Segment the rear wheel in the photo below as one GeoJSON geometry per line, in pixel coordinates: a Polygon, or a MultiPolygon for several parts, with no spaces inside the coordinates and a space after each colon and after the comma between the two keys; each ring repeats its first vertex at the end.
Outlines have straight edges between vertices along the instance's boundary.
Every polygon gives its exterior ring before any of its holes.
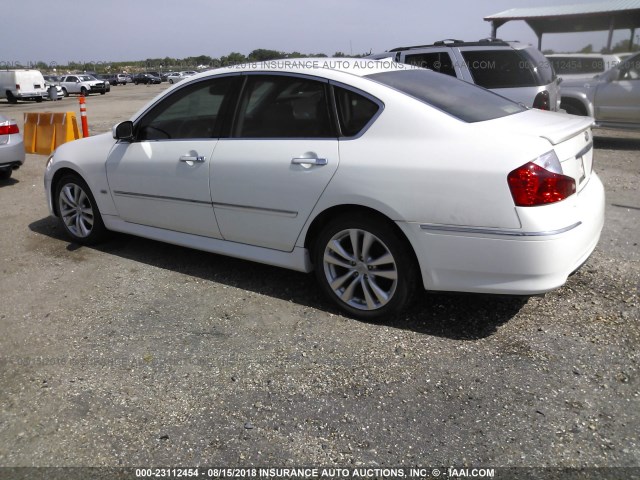
{"type": "Polygon", "coordinates": [[[411,253],[411,246],[393,229],[392,225],[380,219],[357,218],[349,216],[338,218],[332,221],[322,230],[314,249],[314,257],[316,277],[325,294],[341,308],[354,317],[367,320],[373,320],[397,314],[408,306],[419,283],[415,258],[411,253]]]}
{"type": "Polygon", "coordinates": [[[86,182],[76,174],[64,175],[57,183],[55,192],[55,199],[62,224],[67,234],[74,242],[85,245],[95,244],[105,238],[107,232],[93,196],[86,182]]]}
{"type": "Polygon", "coordinates": [[[11,177],[12,171],[12,169],[11,168],[8,168],[4,169],[0,169],[0,180],[7,180],[11,177]]]}
{"type": "Polygon", "coordinates": [[[62,89],[63,95],[64,97],[68,97],[69,95],[67,89],[63,87],[62,89]]]}
{"type": "Polygon", "coordinates": [[[7,91],[6,94],[7,101],[12,104],[18,103],[17,102],[17,98],[13,95],[11,91],[7,91]]]}

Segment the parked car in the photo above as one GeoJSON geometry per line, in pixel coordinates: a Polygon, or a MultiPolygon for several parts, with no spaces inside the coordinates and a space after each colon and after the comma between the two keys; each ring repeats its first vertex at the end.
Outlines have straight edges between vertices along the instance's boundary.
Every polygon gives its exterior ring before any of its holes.
{"type": "Polygon", "coordinates": [[[391,58],[396,61],[426,68],[484,87],[524,105],[540,109],[557,111],[559,107],[559,81],[551,66],[539,50],[529,45],[516,42],[508,42],[497,39],[486,39],[475,42],[449,39],[427,45],[395,48],[381,54],[372,55],[371,58],[391,58]]]}
{"type": "Polygon", "coordinates": [[[126,74],[119,73],[121,74],[113,74],[113,80],[112,85],[125,85],[129,82],[126,74]]]}
{"type": "Polygon", "coordinates": [[[0,71],[0,98],[6,98],[9,103],[17,103],[18,100],[33,100],[40,103],[47,95],[44,78],[41,72],[37,70],[27,69],[19,70],[6,70],[0,71]]]}
{"type": "Polygon", "coordinates": [[[112,132],[61,145],[46,164],[45,185],[50,212],[61,219],[62,228],[73,242],[90,245],[103,239],[107,229],[306,272],[314,270],[322,291],[348,314],[360,318],[380,318],[404,309],[417,289],[527,295],[557,289],[588,257],[597,244],[604,221],[604,188],[593,168],[591,119],[531,109],[455,78],[419,68],[365,59],[323,59],[311,58],[218,69],[190,77],[152,101],[130,120],[115,125],[112,132]]]}
{"type": "Polygon", "coordinates": [[[25,151],[23,137],[16,122],[0,114],[0,180],[6,180],[10,178],[12,171],[21,167],[25,160],[25,151]]]}
{"type": "Polygon", "coordinates": [[[609,128],[640,129],[640,54],[636,54],[592,79],[584,80],[567,80],[562,83],[561,96],[561,108],[568,113],[576,115],[584,115],[593,117],[597,126],[609,128]]]}
{"type": "Polygon", "coordinates": [[[176,83],[186,78],[197,74],[197,72],[191,71],[182,71],[180,72],[175,72],[168,75],[167,78],[169,83],[172,84],[176,83]]]}
{"type": "Polygon", "coordinates": [[[157,84],[161,83],[160,77],[153,75],[149,73],[141,73],[134,75],[133,82],[135,85],[142,84],[157,84]]]}
{"type": "Polygon", "coordinates": [[[592,54],[576,54],[549,54],[545,56],[551,63],[556,74],[564,80],[579,78],[591,78],[620,63],[621,59],[618,55],[592,54]]]}
{"type": "Polygon", "coordinates": [[[56,90],[55,94],[56,100],[60,100],[64,96],[64,92],[62,88],[59,83],[60,80],[58,76],[52,75],[44,75],[45,87],[48,93],[45,98],[52,99],[52,96],[49,89],[53,86],[56,90]]]}
{"type": "Polygon", "coordinates": [[[80,94],[86,96],[92,93],[98,93],[102,95],[106,94],[107,88],[104,81],[96,79],[96,78],[90,75],[82,74],[70,75],[62,76],[60,80],[60,85],[64,91],[64,95],[67,96],[70,94],[80,94]]]}
{"type": "Polygon", "coordinates": [[[109,79],[113,77],[112,76],[107,74],[99,74],[94,76],[97,80],[100,80],[104,82],[105,88],[105,92],[110,92],[110,89],[111,83],[109,79]]]}

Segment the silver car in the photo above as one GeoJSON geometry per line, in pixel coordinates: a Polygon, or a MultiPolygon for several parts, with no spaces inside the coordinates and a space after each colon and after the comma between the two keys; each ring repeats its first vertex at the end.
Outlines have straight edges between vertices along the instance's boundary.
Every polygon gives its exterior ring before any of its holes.
{"type": "Polygon", "coordinates": [[[18,126],[16,122],[0,114],[0,180],[5,180],[9,179],[13,170],[18,168],[25,162],[25,152],[22,134],[20,134],[18,126]]]}
{"type": "Polygon", "coordinates": [[[561,108],[570,114],[594,117],[597,126],[611,128],[632,129],[636,130],[640,129],[640,54],[636,54],[600,75],[588,80],[567,80],[561,84],[561,108]]]}
{"type": "Polygon", "coordinates": [[[559,81],[552,67],[539,50],[527,44],[504,41],[497,39],[484,39],[476,42],[449,39],[426,45],[396,48],[383,53],[369,56],[378,59],[391,58],[396,61],[430,69],[440,73],[446,74],[491,90],[524,106],[547,110],[558,111],[560,102],[559,89],[559,81]]]}

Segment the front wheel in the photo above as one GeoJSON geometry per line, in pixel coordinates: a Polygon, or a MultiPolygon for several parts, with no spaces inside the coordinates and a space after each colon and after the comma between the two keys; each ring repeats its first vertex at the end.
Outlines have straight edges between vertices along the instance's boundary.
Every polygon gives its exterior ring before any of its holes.
{"type": "Polygon", "coordinates": [[[8,168],[4,169],[0,169],[0,180],[7,180],[11,177],[12,171],[12,169],[11,168],[8,168]]]}
{"type": "Polygon", "coordinates": [[[58,211],[63,226],[67,234],[74,242],[85,245],[95,244],[103,239],[107,232],[93,196],[86,182],[76,175],[65,175],[56,185],[55,198],[57,203],[58,211]]]}
{"type": "Polygon", "coordinates": [[[316,277],[325,294],[341,308],[354,317],[366,320],[374,320],[399,313],[408,306],[419,283],[419,277],[415,258],[411,253],[411,245],[394,230],[392,225],[383,220],[362,218],[340,217],[329,223],[322,231],[315,245],[314,256],[316,277]]]}

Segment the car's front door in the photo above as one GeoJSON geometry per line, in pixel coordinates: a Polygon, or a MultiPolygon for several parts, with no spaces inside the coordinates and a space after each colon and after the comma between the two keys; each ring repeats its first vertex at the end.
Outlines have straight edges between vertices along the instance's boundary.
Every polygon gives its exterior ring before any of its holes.
{"type": "Polygon", "coordinates": [[[120,217],[129,222],[181,232],[216,238],[220,236],[212,205],[209,180],[211,158],[217,143],[224,109],[229,99],[232,84],[237,75],[198,82],[176,91],[142,116],[135,124],[135,136],[132,142],[118,142],[107,159],[106,168],[111,193],[120,217]]]}
{"type": "Polygon", "coordinates": [[[297,238],[317,201],[338,167],[339,160],[337,134],[329,107],[328,83],[299,75],[247,75],[230,138],[220,139],[214,153],[211,174],[212,195],[217,221],[225,240],[285,251],[293,250],[297,238]]]}
{"type": "Polygon", "coordinates": [[[597,86],[594,103],[595,109],[595,116],[597,121],[633,124],[637,125],[640,124],[640,56],[635,56],[624,62],[617,68],[618,74],[616,78],[609,82],[603,83],[597,86]]]}

